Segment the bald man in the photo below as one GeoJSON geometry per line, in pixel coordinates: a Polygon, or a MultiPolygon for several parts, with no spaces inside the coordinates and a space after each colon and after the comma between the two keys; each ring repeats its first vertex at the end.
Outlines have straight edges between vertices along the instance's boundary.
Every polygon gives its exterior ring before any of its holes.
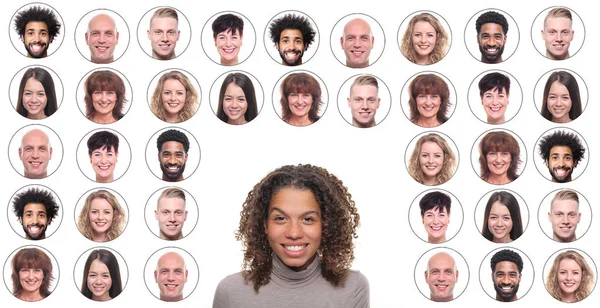
{"type": "Polygon", "coordinates": [[[92,18],[89,23],[87,32],[85,34],[86,43],[89,47],[91,56],[91,62],[99,64],[106,64],[114,61],[114,50],[118,42],[119,34],[116,28],[115,21],[109,15],[103,14],[99,14],[92,18]]]}
{"type": "Polygon", "coordinates": [[[346,66],[353,68],[363,68],[369,66],[369,57],[374,44],[374,38],[372,34],[370,25],[365,20],[358,18],[351,20],[345,25],[343,35],[340,39],[341,45],[346,57],[346,66]]]}
{"type": "Polygon", "coordinates": [[[183,289],[186,282],[187,282],[188,272],[186,268],[184,259],[176,252],[167,252],[159,258],[156,269],[154,272],[154,278],[158,285],[160,292],[160,299],[167,302],[175,302],[183,299],[183,289]]]}
{"type": "Polygon", "coordinates": [[[433,255],[429,260],[427,269],[425,272],[425,277],[430,289],[430,300],[437,302],[447,302],[453,300],[453,290],[458,277],[458,271],[453,257],[447,253],[441,252],[433,255]]]}
{"type": "Polygon", "coordinates": [[[49,137],[42,130],[34,129],[25,134],[22,138],[21,146],[19,148],[19,157],[23,164],[24,168],[24,177],[31,179],[41,179],[46,177],[48,164],[52,156],[52,148],[49,141],[49,137]]]}

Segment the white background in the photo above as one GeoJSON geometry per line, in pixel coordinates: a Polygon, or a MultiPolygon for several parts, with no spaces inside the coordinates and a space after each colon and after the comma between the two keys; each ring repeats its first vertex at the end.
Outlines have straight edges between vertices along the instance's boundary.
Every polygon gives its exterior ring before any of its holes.
{"type": "MultiPolygon", "coordinates": [[[[193,30],[189,50],[170,61],[153,60],[134,42],[123,57],[108,66],[119,70],[129,78],[134,92],[134,101],[127,116],[114,124],[100,125],[87,120],[75,105],[75,95],[81,76],[99,67],[81,57],[74,43],[74,29],[81,16],[101,6],[119,13],[134,28],[146,11],[167,3],[157,0],[141,2],[108,0],[102,3],[53,0],[50,4],[63,16],[65,41],[56,53],[45,59],[27,59],[9,46],[3,53],[5,67],[0,74],[4,104],[0,104],[4,122],[0,135],[0,145],[5,149],[0,160],[0,169],[5,171],[0,201],[7,205],[13,193],[27,184],[42,184],[54,190],[61,199],[65,213],[71,213],[80,196],[99,185],[86,178],[78,169],[75,157],[77,145],[83,134],[97,128],[113,128],[128,138],[133,152],[131,168],[120,180],[105,185],[120,192],[130,207],[129,225],[121,236],[105,245],[119,252],[128,261],[130,276],[126,291],[110,303],[121,306],[167,307],[150,294],[145,285],[144,264],[154,251],[171,244],[186,249],[197,260],[200,276],[197,289],[176,307],[211,307],[216,287],[221,279],[240,270],[243,257],[242,246],[234,237],[242,204],[250,190],[269,172],[285,164],[310,163],[324,167],[344,181],[357,205],[361,218],[353,266],[367,277],[370,285],[371,307],[440,307],[420,294],[412,277],[417,260],[432,246],[415,236],[406,220],[414,196],[430,188],[414,181],[406,170],[403,155],[413,137],[426,131],[407,120],[400,107],[400,94],[405,81],[425,69],[440,72],[451,80],[457,92],[458,101],[454,115],[436,130],[444,133],[456,143],[462,158],[468,157],[475,140],[488,129],[507,128],[522,138],[528,153],[534,153],[534,145],[541,134],[556,125],[541,117],[531,98],[538,78],[550,69],[567,68],[578,72],[589,86],[600,84],[600,76],[593,67],[600,47],[597,31],[590,31],[582,50],[569,60],[551,61],[540,55],[529,39],[522,39],[514,55],[504,63],[489,65],[472,58],[464,44],[464,30],[473,14],[490,7],[479,1],[451,2],[435,0],[428,2],[406,2],[392,9],[389,3],[379,0],[365,2],[351,1],[343,5],[321,1],[255,3],[243,1],[197,3],[177,0],[168,3],[186,13],[193,30]],[[145,145],[155,132],[171,125],[156,119],[145,103],[137,103],[137,97],[143,98],[151,79],[160,71],[174,66],[186,69],[197,78],[203,89],[208,89],[217,77],[231,69],[214,63],[202,51],[200,32],[206,21],[217,12],[231,9],[246,15],[260,34],[274,15],[286,10],[301,10],[311,16],[321,32],[328,35],[340,16],[360,12],[375,16],[388,37],[394,37],[404,17],[417,10],[432,10],[445,17],[452,30],[454,43],[447,56],[438,63],[423,67],[408,62],[393,43],[387,45],[379,61],[366,69],[350,69],[339,63],[328,48],[319,48],[312,60],[296,68],[285,67],[273,61],[261,43],[247,61],[235,67],[255,75],[267,93],[266,107],[254,121],[244,126],[223,125],[205,102],[193,118],[176,126],[191,131],[202,147],[202,159],[195,175],[177,184],[194,195],[201,211],[198,227],[183,240],[167,243],[150,232],[145,224],[144,205],[151,194],[167,184],[149,172],[145,159],[145,145]],[[294,69],[306,69],[319,75],[334,94],[348,78],[359,73],[374,74],[388,85],[392,94],[392,106],[388,118],[375,127],[363,130],[352,127],[335,111],[330,110],[315,124],[301,128],[285,124],[269,106],[269,95],[280,77],[294,69]],[[28,180],[11,170],[6,149],[12,134],[29,123],[42,123],[56,130],[64,144],[64,161],[56,173],[43,180],[28,180]],[[494,126],[483,123],[473,116],[467,104],[467,92],[473,77],[489,69],[508,70],[521,84],[526,98],[518,115],[510,123],[494,126]],[[44,65],[56,71],[65,86],[65,102],[53,117],[35,122],[19,116],[8,101],[8,85],[15,72],[28,65],[44,65]]],[[[563,125],[579,132],[588,142],[590,158],[588,170],[570,184],[548,182],[533,166],[534,154],[527,156],[529,164],[517,181],[501,186],[519,193],[530,205],[537,205],[550,190],[571,187],[586,196],[591,204],[600,204],[596,190],[599,167],[596,156],[599,104],[590,105],[577,121],[563,125]]],[[[41,303],[49,307],[89,305],[90,301],[80,295],[70,277],[80,252],[98,245],[80,235],[73,220],[66,219],[52,237],[34,243],[46,248],[54,254],[68,279],[59,282],[55,292],[41,303]]],[[[463,228],[447,246],[461,252],[471,269],[471,281],[461,297],[444,305],[448,307],[483,306],[491,308],[507,306],[491,299],[478,284],[478,267],[488,252],[499,247],[481,237],[472,219],[466,219],[463,228]]],[[[491,189],[498,188],[479,179],[466,158],[450,181],[438,187],[452,192],[461,202],[466,217],[471,217],[479,198],[491,189]]],[[[548,238],[537,225],[532,224],[517,242],[509,244],[524,251],[531,259],[536,273],[541,273],[548,256],[565,246],[548,238]]],[[[495,3],[514,18],[519,27],[528,31],[536,15],[551,4],[546,1],[505,1],[495,3]]],[[[518,306],[565,307],[546,293],[541,275],[536,275],[531,292],[518,301],[518,306]]],[[[6,235],[0,248],[0,263],[7,259],[14,249],[32,243],[14,233],[3,217],[0,221],[0,234],[6,235]]],[[[599,226],[593,224],[585,237],[567,245],[585,250],[596,262],[600,261],[599,226]]],[[[600,29],[594,2],[575,0],[567,5],[581,15],[587,29],[600,29]]],[[[0,14],[4,27],[0,37],[8,42],[9,19],[26,2],[15,1],[4,4],[0,14]]],[[[2,288],[0,298],[6,307],[31,307],[2,288]]],[[[600,291],[596,290],[583,303],[588,306],[600,301],[600,291]]],[[[485,266],[486,287],[492,287],[489,266],[485,266]]],[[[598,101],[598,92],[590,88],[590,101],[598,101]]],[[[511,28],[507,47],[516,42],[511,28]]],[[[532,279],[531,267],[522,274],[532,279]]],[[[152,164],[158,166],[157,155],[153,154],[152,164]]],[[[475,35],[470,35],[468,42],[476,42],[475,35]]],[[[145,36],[144,46],[151,45],[145,36]]]]}

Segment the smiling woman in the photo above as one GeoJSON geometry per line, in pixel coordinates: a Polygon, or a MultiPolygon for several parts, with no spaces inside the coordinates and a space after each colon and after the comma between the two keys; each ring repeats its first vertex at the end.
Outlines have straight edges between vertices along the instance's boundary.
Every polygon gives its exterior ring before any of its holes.
{"type": "Polygon", "coordinates": [[[199,97],[198,92],[189,78],[182,72],[173,70],[163,74],[158,81],[155,89],[150,99],[150,108],[156,117],[168,123],[178,123],[186,121],[194,115],[199,105],[199,97]]]}
{"type": "Polygon", "coordinates": [[[448,34],[438,19],[430,13],[425,12],[417,15],[411,18],[402,38],[400,44],[400,48],[403,55],[411,62],[422,65],[430,65],[438,62],[446,55],[449,44],[449,38],[448,34]]]}
{"type": "Polygon", "coordinates": [[[457,163],[457,159],[452,149],[446,140],[438,134],[430,133],[420,137],[416,142],[413,150],[407,162],[408,173],[418,182],[425,185],[439,185],[448,181],[455,174],[457,163]]]}
{"type": "Polygon", "coordinates": [[[116,298],[122,291],[122,285],[119,264],[116,257],[109,250],[103,249],[97,249],[92,251],[85,262],[81,287],[81,293],[88,298],[97,301],[106,301],[116,298]]]}
{"type": "Polygon", "coordinates": [[[322,97],[322,91],[318,81],[308,73],[301,72],[289,74],[281,83],[280,90],[281,96],[280,100],[282,111],[282,119],[287,123],[294,126],[306,126],[312,124],[320,119],[320,109],[323,104],[322,97]]]}
{"type": "Polygon", "coordinates": [[[113,123],[121,119],[124,115],[124,107],[127,102],[125,97],[126,88],[122,79],[114,72],[106,70],[92,72],[84,82],[85,102],[85,116],[90,120],[99,124],[106,124],[113,123]]]}
{"type": "Polygon", "coordinates": [[[37,248],[23,248],[14,255],[10,263],[12,271],[11,275],[13,290],[13,295],[21,300],[30,302],[42,300],[51,294],[50,285],[54,279],[52,261],[45,252],[37,248]]]}
{"type": "Polygon", "coordinates": [[[91,240],[97,242],[105,242],[110,241],[118,237],[123,232],[127,220],[125,211],[120,205],[117,199],[113,194],[106,190],[101,189],[91,193],[87,197],[77,220],[77,226],[82,235],[91,240]]]}

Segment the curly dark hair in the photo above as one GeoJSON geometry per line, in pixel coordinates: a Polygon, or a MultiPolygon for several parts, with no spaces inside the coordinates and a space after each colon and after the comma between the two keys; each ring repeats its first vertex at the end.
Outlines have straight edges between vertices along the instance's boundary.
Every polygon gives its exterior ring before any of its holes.
{"type": "Polygon", "coordinates": [[[484,24],[489,23],[494,23],[499,25],[502,26],[503,31],[504,35],[506,35],[508,31],[508,23],[506,18],[501,14],[497,12],[491,11],[484,13],[477,18],[476,23],[476,29],[478,36],[480,33],[481,29],[484,24]]]}
{"type": "Polygon", "coordinates": [[[22,218],[24,214],[24,210],[25,206],[32,203],[36,203],[43,204],[46,210],[46,214],[48,219],[48,226],[54,218],[58,215],[59,206],[55,199],[50,191],[35,187],[21,192],[17,194],[13,200],[13,211],[18,218],[22,218]]]}
{"type": "Polygon", "coordinates": [[[302,34],[305,49],[307,49],[314,41],[316,35],[316,31],[312,27],[307,17],[294,15],[295,14],[287,14],[271,22],[269,26],[269,33],[273,43],[277,44],[280,42],[281,32],[287,29],[295,29],[299,30],[302,34]]]}
{"type": "Polygon", "coordinates": [[[516,264],[518,269],[519,273],[521,273],[523,268],[523,261],[520,255],[516,252],[509,249],[504,249],[497,252],[492,256],[491,261],[491,266],[492,272],[494,272],[496,268],[497,263],[505,261],[508,261],[516,264]]]}
{"type": "Polygon", "coordinates": [[[271,199],[280,189],[290,187],[302,190],[311,190],[321,210],[322,220],[322,233],[320,246],[317,252],[321,261],[321,272],[324,278],[334,286],[343,286],[348,275],[354,256],[354,248],[353,239],[357,237],[356,230],[359,224],[360,217],[349,192],[341,180],[323,168],[306,164],[283,166],[271,172],[264,178],[249,192],[242,208],[239,228],[236,232],[236,239],[243,242],[244,252],[243,270],[242,274],[245,280],[253,283],[256,294],[260,287],[269,283],[272,267],[273,251],[269,243],[265,228],[265,222],[268,216],[268,210],[271,199]]]}
{"type": "Polygon", "coordinates": [[[20,37],[24,37],[26,25],[30,22],[36,21],[45,23],[48,29],[49,38],[50,38],[49,42],[52,42],[53,40],[60,32],[61,25],[56,16],[52,10],[48,8],[43,8],[40,6],[33,6],[28,9],[20,12],[16,16],[14,20],[14,26],[16,31],[20,37]]]}
{"type": "Polygon", "coordinates": [[[574,133],[563,131],[556,131],[555,133],[542,137],[539,144],[539,153],[546,163],[549,159],[551,149],[556,146],[566,146],[571,149],[575,166],[584,158],[585,149],[580,140],[578,136],[574,133]]]}
{"type": "Polygon", "coordinates": [[[162,148],[162,146],[165,142],[172,141],[178,142],[182,144],[184,148],[185,153],[189,153],[188,152],[190,146],[190,143],[188,137],[182,132],[178,130],[174,129],[170,129],[161,133],[157,139],[157,146],[159,153],[161,152],[162,148]]]}

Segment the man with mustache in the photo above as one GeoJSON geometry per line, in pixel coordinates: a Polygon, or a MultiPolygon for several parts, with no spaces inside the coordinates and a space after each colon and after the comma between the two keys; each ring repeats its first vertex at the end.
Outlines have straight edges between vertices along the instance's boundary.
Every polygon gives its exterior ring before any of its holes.
{"type": "Polygon", "coordinates": [[[302,16],[298,16],[294,14],[287,14],[271,22],[269,26],[269,31],[270,37],[279,53],[279,54],[282,59],[282,64],[288,66],[294,66],[302,64],[302,58],[304,53],[313,42],[316,34],[316,32],[312,27],[307,17],[302,16]]]}
{"type": "Polygon", "coordinates": [[[160,134],[157,139],[158,157],[160,163],[160,167],[162,171],[162,180],[170,182],[176,182],[184,180],[183,174],[188,157],[188,152],[190,145],[188,137],[182,132],[175,129],[170,129],[160,134]]]}
{"type": "Polygon", "coordinates": [[[573,170],[584,157],[585,149],[576,134],[569,132],[559,130],[549,135],[542,137],[539,146],[539,152],[549,170],[552,177],[552,182],[564,183],[572,181],[572,174],[573,170]]]}
{"type": "Polygon", "coordinates": [[[53,196],[49,191],[39,188],[30,188],[25,191],[18,193],[13,200],[13,211],[21,223],[27,239],[32,240],[36,240],[45,239],[47,227],[53,220],[57,216],[59,207],[53,196]]]}
{"type": "Polygon", "coordinates": [[[502,56],[507,37],[508,25],[507,19],[501,14],[493,11],[489,11],[479,16],[476,21],[477,40],[481,54],[481,61],[484,63],[499,63],[503,61],[502,56]]]}
{"type": "Polygon", "coordinates": [[[34,58],[46,58],[49,45],[60,32],[61,25],[56,16],[49,8],[44,8],[40,6],[32,6],[27,9],[18,13],[14,21],[14,27],[24,45],[27,52],[27,57],[34,58]]]}
{"type": "Polygon", "coordinates": [[[508,249],[503,249],[494,254],[491,259],[492,279],[496,293],[496,300],[504,302],[510,302],[518,300],[517,294],[522,275],[523,265],[523,261],[521,257],[518,253],[508,249]]]}

